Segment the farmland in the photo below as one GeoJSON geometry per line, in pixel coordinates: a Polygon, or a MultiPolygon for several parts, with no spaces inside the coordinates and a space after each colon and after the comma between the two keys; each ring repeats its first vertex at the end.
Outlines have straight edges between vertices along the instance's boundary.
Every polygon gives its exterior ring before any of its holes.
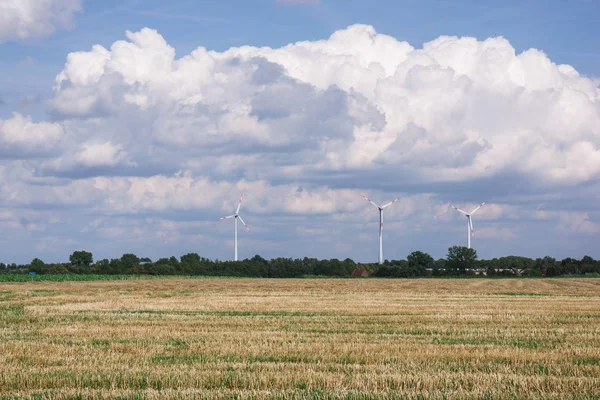
{"type": "Polygon", "coordinates": [[[333,398],[377,399],[382,398],[488,398],[600,399],[600,279],[404,280],[362,279],[221,279],[156,278],[128,280],[0,283],[0,398],[333,398]]]}

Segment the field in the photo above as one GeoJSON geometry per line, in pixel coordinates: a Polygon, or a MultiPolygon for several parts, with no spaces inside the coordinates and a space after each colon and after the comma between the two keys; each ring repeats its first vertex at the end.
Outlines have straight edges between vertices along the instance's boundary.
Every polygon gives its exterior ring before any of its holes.
{"type": "Polygon", "coordinates": [[[83,282],[0,282],[0,398],[326,398],[373,399],[386,398],[505,399],[509,398],[600,399],[600,279],[460,280],[304,279],[292,280],[166,278],[83,282]]]}

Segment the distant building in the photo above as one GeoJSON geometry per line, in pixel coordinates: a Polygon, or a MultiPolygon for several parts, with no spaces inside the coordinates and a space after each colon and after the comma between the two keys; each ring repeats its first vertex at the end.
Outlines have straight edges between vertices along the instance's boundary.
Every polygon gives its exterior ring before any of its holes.
{"type": "Polygon", "coordinates": [[[366,269],[362,269],[356,268],[352,273],[352,277],[368,277],[369,275],[367,270],[366,269]]]}

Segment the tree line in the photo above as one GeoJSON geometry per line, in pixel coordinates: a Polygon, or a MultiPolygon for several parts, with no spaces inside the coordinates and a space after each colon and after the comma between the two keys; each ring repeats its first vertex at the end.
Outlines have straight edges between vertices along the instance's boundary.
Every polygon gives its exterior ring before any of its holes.
{"type": "Polygon", "coordinates": [[[257,255],[239,262],[211,260],[193,252],[179,257],[161,258],[155,261],[145,257],[141,258],[134,254],[125,254],[120,258],[98,260],[94,262],[93,253],[86,251],[74,251],[69,258],[69,262],[61,263],[46,263],[37,257],[30,263],[21,265],[0,263],[0,273],[69,274],[104,274],[193,275],[249,277],[287,278],[313,276],[349,277],[356,271],[365,271],[369,276],[403,278],[418,277],[473,276],[496,276],[509,277],[513,276],[540,277],[595,275],[600,274],[600,261],[587,256],[580,259],[567,258],[559,261],[551,257],[533,259],[524,257],[510,256],[479,261],[476,250],[461,246],[449,247],[447,257],[436,260],[428,254],[420,251],[411,252],[405,260],[387,260],[381,265],[374,263],[358,263],[348,258],[344,260],[333,259],[327,260],[319,260],[315,258],[278,258],[267,260],[257,255]]]}

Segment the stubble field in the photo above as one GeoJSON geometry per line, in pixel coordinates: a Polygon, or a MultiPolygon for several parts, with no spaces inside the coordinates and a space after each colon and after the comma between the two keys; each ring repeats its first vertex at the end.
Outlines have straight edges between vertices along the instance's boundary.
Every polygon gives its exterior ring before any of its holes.
{"type": "Polygon", "coordinates": [[[462,280],[300,279],[296,280],[167,278],[120,281],[0,283],[0,398],[332,398],[380,399],[386,398],[505,399],[509,398],[600,399],[600,279],[462,280]]]}

